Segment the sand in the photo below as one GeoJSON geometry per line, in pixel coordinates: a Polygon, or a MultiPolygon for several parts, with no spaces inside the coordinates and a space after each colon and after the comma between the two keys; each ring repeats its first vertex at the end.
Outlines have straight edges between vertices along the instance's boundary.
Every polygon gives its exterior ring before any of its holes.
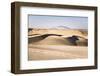
{"type": "Polygon", "coordinates": [[[88,46],[86,45],[87,41],[86,39],[87,39],[87,34],[85,33],[86,35],[85,35],[81,32],[78,30],[39,30],[35,29],[37,30],[32,30],[32,31],[28,33],[30,34],[28,35],[35,36],[37,37],[31,37],[33,38],[29,39],[28,52],[28,59],[31,60],[48,60],[63,59],[83,59],[88,57],[88,46]],[[78,46],[77,44],[77,46],[72,44],[67,40],[64,38],[69,37],[73,35],[77,35],[83,37],[81,38],[77,41],[78,46]],[[44,34],[52,34],[63,35],[61,36],[49,36],[45,38],[42,38],[41,35],[42,35],[44,34]],[[41,36],[38,36],[36,35],[40,35],[41,36]]]}
{"type": "Polygon", "coordinates": [[[48,60],[63,59],[80,59],[87,58],[88,55],[87,48],[86,46],[72,46],[58,45],[31,45],[33,44],[29,45],[29,49],[28,54],[29,54],[28,57],[29,60],[48,60]]]}
{"type": "MultiPolygon", "coordinates": [[[[38,39],[37,42],[35,38],[32,39],[34,39],[33,43],[31,39],[31,42],[30,40],[31,44],[36,45],[71,45],[71,43],[67,40],[61,37],[57,36],[48,36],[50,37],[46,37],[45,39],[39,41],[38,39]],[[35,43],[35,41],[36,41],[36,42],[35,43]]],[[[39,37],[38,38],[39,40],[39,37]]]]}
{"type": "Polygon", "coordinates": [[[28,33],[28,35],[32,35],[37,34],[41,35],[46,34],[58,34],[66,36],[70,36],[75,35],[80,36],[86,38],[87,38],[87,33],[85,31],[84,33],[79,30],[69,29],[34,29],[28,33]]]}

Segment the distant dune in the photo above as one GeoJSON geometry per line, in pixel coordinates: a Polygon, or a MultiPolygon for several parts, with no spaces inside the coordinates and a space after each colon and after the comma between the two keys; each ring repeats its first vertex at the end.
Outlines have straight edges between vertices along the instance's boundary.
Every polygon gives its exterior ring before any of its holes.
{"type": "Polygon", "coordinates": [[[30,31],[29,31],[28,35],[32,35],[39,34],[41,35],[46,34],[57,34],[67,36],[77,35],[80,36],[87,38],[87,32],[82,31],[78,30],[74,29],[76,30],[72,29],[34,29],[30,31]],[[84,36],[84,34],[85,34],[85,35],[84,36]]]}

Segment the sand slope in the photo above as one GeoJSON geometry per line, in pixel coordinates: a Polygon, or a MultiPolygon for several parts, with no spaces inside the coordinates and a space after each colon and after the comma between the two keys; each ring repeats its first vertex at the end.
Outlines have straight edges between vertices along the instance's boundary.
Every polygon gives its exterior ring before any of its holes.
{"type": "MultiPolygon", "coordinates": [[[[51,36],[42,35],[44,36],[41,35],[40,36],[36,36],[31,38],[29,38],[28,42],[29,40],[29,44],[38,45],[74,45],[73,42],[72,42],[67,38],[69,37],[57,36],[49,35],[51,36]]],[[[79,40],[75,40],[77,41],[75,43],[80,46],[87,46],[87,40],[83,38],[79,38],[79,40]]]]}
{"type": "Polygon", "coordinates": [[[72,45],[69,41],[61,37],[57,36],[50,36],[42,40],[36,42],[32,42],[31,44],[36,45],[72,45]]]}
{"type": "Polygon", "coordinates": [[[29,51],[28,55],[29,53],[28,58],[30,60],[48,60],[63,59],[82,59],[87,58],[88,54],[87,49],[87,47],[79,46],[66,46],[62,45],[60,46],[52,45],[54,46],[50,45],[31,45],[33,44],[29,45],[29,49],[28,53],[29,51]]]}
{"type": "Polygon", "coordinates": [[[29,36],[33,36],[34,37],[29,39],[28,52],[28,59],[31,60],[48,60],[63,59],[80,59],[87,58],[88,56],[88,48],[86,44],[87,42],[87,36],[86,32],[85,35],[83,33],[78,30],[54,30],[55,29],[49,30],[45,29],[41,30],[37,29],[35,29],[29,32],[29,36]],[[71,37],[73,35],[81,36],[77,42],[78,46],[73,45],[71,42],[68,42],[70,41],[65,38],[67,37],[71,37]],[[41,36],[46,34],[50,34],[63,35],[61,36],[56,36],[52,35],[47,37],[41,36]],[[80,46],[81,45],[83,46],[80,46]]]}

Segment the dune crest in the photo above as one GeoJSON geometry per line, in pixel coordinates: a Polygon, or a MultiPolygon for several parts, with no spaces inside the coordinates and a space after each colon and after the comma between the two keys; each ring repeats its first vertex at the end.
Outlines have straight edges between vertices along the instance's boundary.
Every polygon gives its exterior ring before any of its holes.
{"type": "Polygon", "coordinates": [[[48,36],[48,37],[40,41],[34,42],[30,44],[37,45],[72,45],[69,41],[61,37],[57,36],[48,36]]]}
{"type": "Polygon", "coordinates": [[[34,29],[27,34],[29,35],[33,35],[37,34],[41,35],[46,34],[57,34],[65,36],[69,36],[76,35],[81,36],[86,38],[87,37],[86,33],[84,36],[83,32],[79,31],[81,30],[68,29],[34,29]]]}

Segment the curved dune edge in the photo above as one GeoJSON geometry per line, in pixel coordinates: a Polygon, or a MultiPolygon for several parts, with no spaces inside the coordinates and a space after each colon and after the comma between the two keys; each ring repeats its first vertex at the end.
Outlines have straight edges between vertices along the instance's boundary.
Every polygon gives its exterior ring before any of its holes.
{"type": "MultiPolygon", "coordinates": [[[[41,44],[45,45],[75,45],[75,44],[74,44],[73,44],[73,40],[69,41],[67,38],[74,36],[78,36],[76,37],[80,40],[77,40],[77,42],[75,40],[75,43],[76,43],[78,44],[76,45],[86,46],[87,46],[88,42],[87,44],[88,41],[86,40],[88,40],[87,35],[84,35],[81,31],[77,30],[71,30],[73,29],[69,30],[69,29],[64,30],[63,28],[63,30],[61,29],[56,30],[58,29],[49,29],[51,30],[47,29],[35,29],[31,31],[28,33],[28,40],[29,44],[40,45],[40,44],[43,45],[41,44]]],[[[88,33],[84,33],[86,34],[88,33]]]]}
{"type": "Polygon", "coordinates": [[[38,45],[72,45],[69,41],[61,37],[57,36],[50,36],[40,41],[34,42],[32,44],[36,45],[40,44],[38,45]]]}
{"type": "Polygon", "coordinates": [[[83,37],[87,39],[87,34],[88,33],[84,32],[86,34],[82,34],[84,33],[79,30],[69,29],[34,29],[27,34],[30,36],[38,34],[37,35],[51,34],[56,34],[66,36],[68,37],[69,36],[75,35],[83,37]]]}
{"type": "MultiPolygon", "coordinates": [[[[45,39],[37,41],[34,39],[34,41],[29,41],[32,42],[28,44],[39,45],[73,45],[73,43],[72,43],[68,40],[60,36],[49,36],[45,38],[45,39]],[[35,41],[36,41],[36,42],[35,43],[35,41]]],[[[86,46],[87,41],[83,39],[79,40],[81,41],[77,41],[77,45],[84,46],[86,46]]],[[[37,39],[37,38],[36,37],[36,39],[37,39]]]]}

